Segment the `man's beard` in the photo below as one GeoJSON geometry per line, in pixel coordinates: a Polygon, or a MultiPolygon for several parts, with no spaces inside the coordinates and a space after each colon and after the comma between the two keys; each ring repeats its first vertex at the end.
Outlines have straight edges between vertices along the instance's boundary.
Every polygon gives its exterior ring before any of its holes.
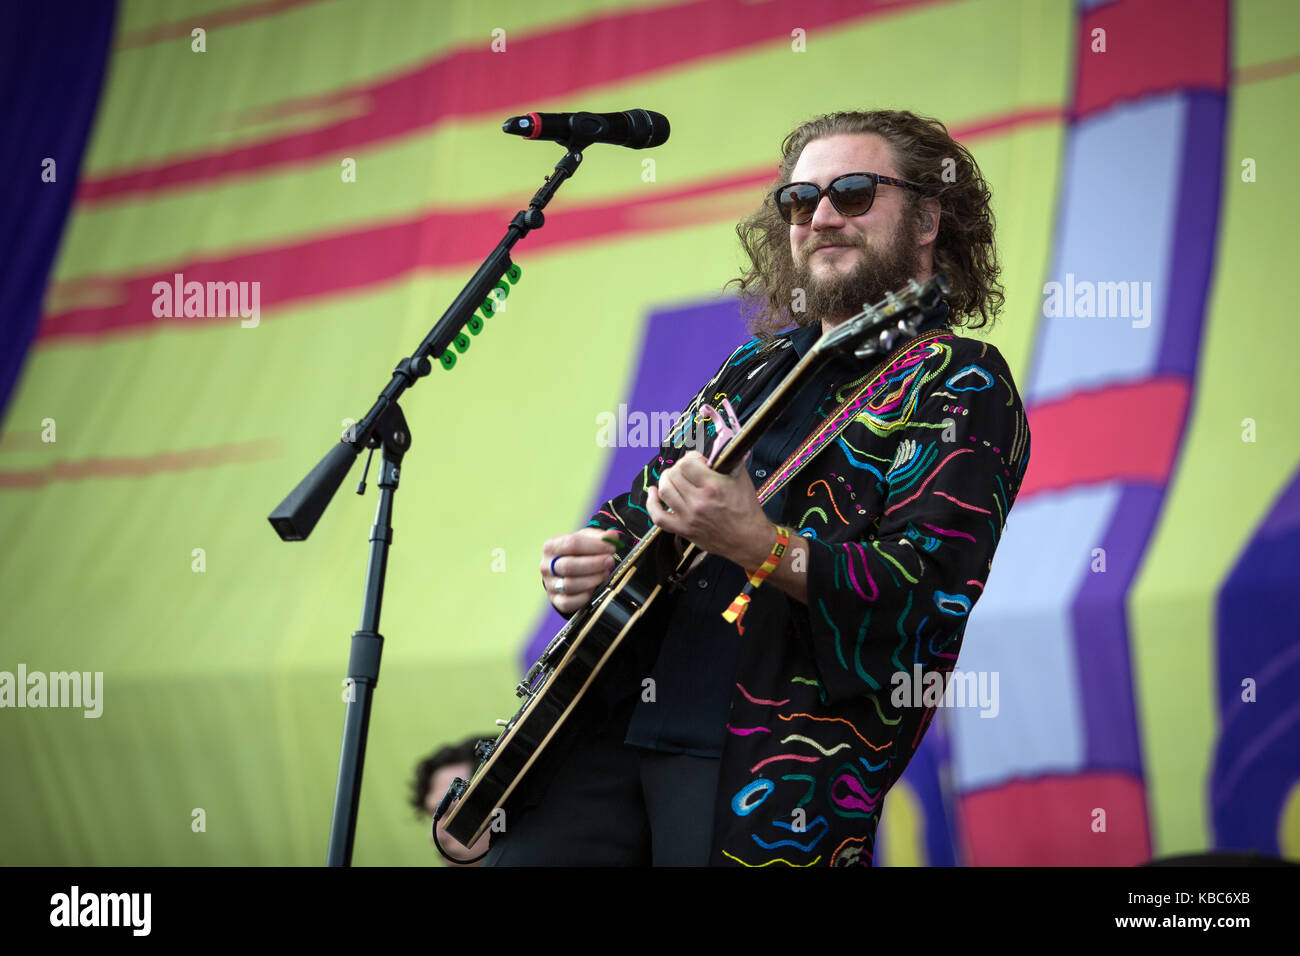
{"type": "MultiPolygon", "coordinates": [[[[858,314],[868,304],[874,304],[884,299],[887,292],[900,290],[918,271],[919,251],[915,241],[918,233],[917,223],[905,216],[884,250],[877,250],[864,246],[860,235],[852,236],[852,252],[831,254],[857,256],[855,267],[846,276],[837,272],[813,275],[810,265],[811,253],[803,257],[803,263],[795,265],[795,283],[805,290],[805,311],[798,324],[803,325],[824,319],[840,320],[858,314]]],[[[846,237],[824,237],[842,242],[846,237]]]]}

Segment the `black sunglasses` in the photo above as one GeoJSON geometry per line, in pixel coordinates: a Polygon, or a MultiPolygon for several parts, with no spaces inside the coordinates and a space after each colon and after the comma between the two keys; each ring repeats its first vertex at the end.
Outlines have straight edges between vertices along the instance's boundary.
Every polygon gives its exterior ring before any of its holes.
{"type": "Polygon", "coordinates": [[[921,192],[921,188],[913,183],[869,172],[856,172],[835,177],[824,190],[812,182],[796,182],[785,184],[774,191],[773,196],[777,209],[783,220],[792,225],[804,225],[812,220],[823,195],[829,196],[833,207],[842,215],[852,217],[864,215],[873,204],[877,183],[884,183],[921,192]]]}

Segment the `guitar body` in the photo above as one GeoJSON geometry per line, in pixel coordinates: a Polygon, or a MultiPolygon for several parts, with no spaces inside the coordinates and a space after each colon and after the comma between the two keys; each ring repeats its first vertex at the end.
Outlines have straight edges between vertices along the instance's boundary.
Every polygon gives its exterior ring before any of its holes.
{"type": "Polygon", "coordinates": [[[553,640],[517,690],[527,700],[494,743],[480,745],[480,764],[443,825],[449,834],[466,846],[472,845],[495,818],[497,809],[509,807],[522,781],[547,746],[560,734],[575,708],[621,643],[634,631],[651,606],[669,587],[675,572],[689,567],[698,551],[692,544],[679,552],[677,539],[654,528],[615,570],[611,580],[586,608],[580,609],[553,640]]]}
{"type": "MultiPolygon", "coordinates": [[[[653,525],[615,568],[608,583],[558,633],[515,690],[525,702],[495,741],[480,741],[477,754],[480,760],[470,781],[455,780],[434,814],[435,822],[447,813],[443,828],[465,847],[473,844],[518,797],[522,782],[564,727],[615,651],[636,629],[656,600],[677,586],[703,551],[653,525]]],[[[710,465],[720,471],[731,472],[797,391],[810,380],[829,353],[847,351],[862,359],[902,353],[924,319],[938,309],[947,285],[938,274],[920,286],[916,282],[823,335],[771,393],[742,428],[707,405],[700,412],[719,416],[710,465]]],[[[759,494],[772,491],[770,480],[759,494]]]]}

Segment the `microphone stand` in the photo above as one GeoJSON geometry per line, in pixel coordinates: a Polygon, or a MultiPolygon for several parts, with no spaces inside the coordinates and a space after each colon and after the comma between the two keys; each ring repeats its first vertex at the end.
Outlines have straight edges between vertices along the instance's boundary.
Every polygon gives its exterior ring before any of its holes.
{"type": "MultiPolygon", "coordinates": [[[[285,542],[306,540],[363,448],[380,448],[379,500],[371,533],[360,629],[352,633],[347,685],[349,689],[333,809],[327,863],[330,867],[351,865],[371,705],[378,678],[383,639],[378,630],[389,548],[392,540],[392,514],[402,457],[412,444],[411,434],[397,399],[433,368],[429,356],[439,356],[445,368],[453,367],[456,355],[448,350],[454,341],[463,353],[469,340],[461,332],[480,304],[489,317],[496,309],[490,294],[507,273],[515,282],[521,273],[508,254],[518,240],[544,225],[543,210],[564,181],[574,175],[582,159],[582,151],[594,140],[575,135],[562,142],[567,151],[525,209],[515,215],[502,238],[412,355],[401,360],[370,411],[333,447],[269,516],[270,524],[285,542]]],[[[364,473],[356,493],[364,492],[364,473]]]]}

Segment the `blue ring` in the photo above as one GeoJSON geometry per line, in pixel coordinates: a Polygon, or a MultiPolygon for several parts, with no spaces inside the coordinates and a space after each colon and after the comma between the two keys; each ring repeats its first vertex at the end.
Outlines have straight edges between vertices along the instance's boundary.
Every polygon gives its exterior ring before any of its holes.
{"type": "Polygon", "coordinates": [[[550,571],[552,575],[558,577],[555,566],[560,556],[553,557],[550,567],[550,571]]]}

